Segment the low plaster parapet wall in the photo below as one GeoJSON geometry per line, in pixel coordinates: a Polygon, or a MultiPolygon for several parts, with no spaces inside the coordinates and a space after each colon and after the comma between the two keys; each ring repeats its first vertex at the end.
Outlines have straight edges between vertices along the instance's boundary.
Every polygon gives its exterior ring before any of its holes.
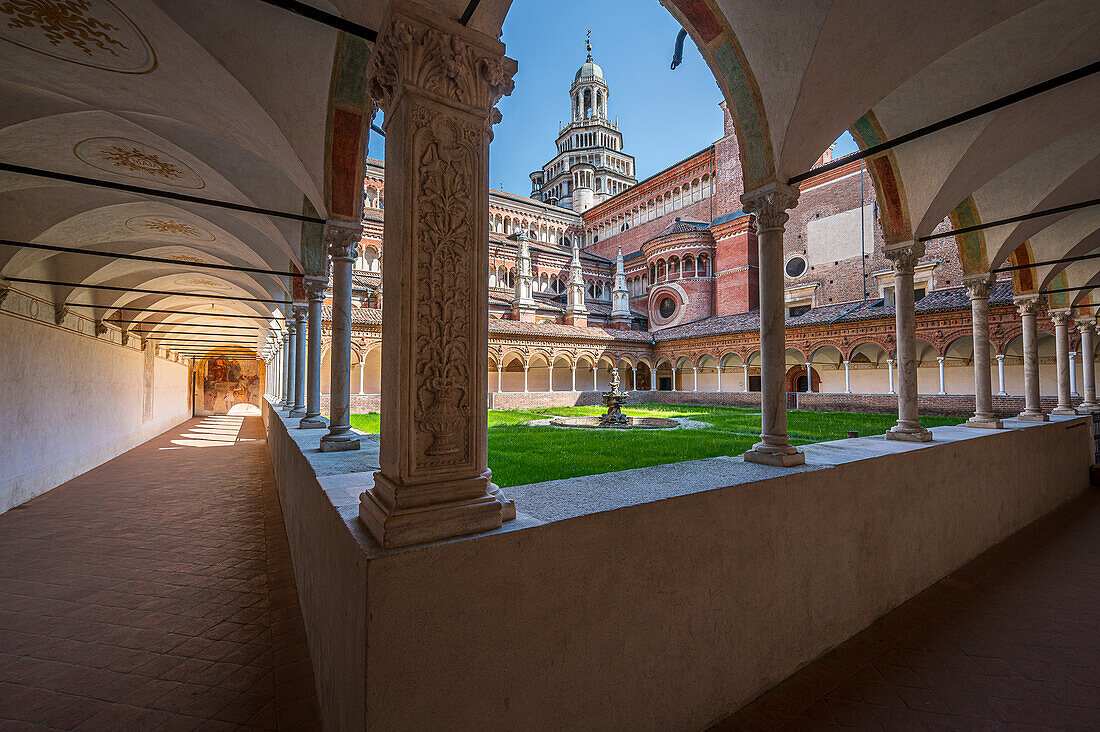
{"type": "Polygon", "coordinates": [[[339,458],[358,472],[339,476],[326,455],[309,451],[322,431],[298,438],[275,411],[268,410],[269,438],[327,728],[346,730],[574,728],[595,729],[701,729],[729,715],[746,702],[999,541],[1087,488],[1093,449],[1088,417],[1056,418],[1049,424],[1009,423],[1009,430],[936,427],[932,444],[904,443],[869,437],[806,446],[807,466],[789,469],[749,464],[737,457],[725,457],[510,488],[520,516],[495,532],[404,550],[382,551],[356,521],[358,492],[370,485],[374,443],[358,458],[339,458]]]}

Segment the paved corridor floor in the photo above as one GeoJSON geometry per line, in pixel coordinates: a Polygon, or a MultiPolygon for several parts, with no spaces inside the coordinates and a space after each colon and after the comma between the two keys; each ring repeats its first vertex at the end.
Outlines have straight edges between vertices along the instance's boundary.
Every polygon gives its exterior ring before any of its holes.
{"type": "Polygon", "coordinates": [[[260,418],[226,416],[192,420],[25,504],[0,516],[0,730],[46,727],[79,730],[316,729],[317,707],[312,673],[282,519],[260,418]]]}
{"type": "Polygon", "coordinates": [[[763,695],[712,730],[832,729],[937,730],[1100,730],[1100,494],[1093,490],[1013,535],[763,695]]]}

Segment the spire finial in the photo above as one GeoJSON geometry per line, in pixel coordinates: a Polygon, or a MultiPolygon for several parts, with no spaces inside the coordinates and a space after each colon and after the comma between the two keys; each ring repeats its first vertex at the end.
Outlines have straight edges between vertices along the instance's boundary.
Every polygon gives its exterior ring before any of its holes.
{"type": "Polygon", "coordinates": [[[587,62],[592,62],[592,57],[591,53],[592,49],[591,42],[591,31],[592,30],[588,29],[586,35],[586,44],[587,58],[587,62]]]}

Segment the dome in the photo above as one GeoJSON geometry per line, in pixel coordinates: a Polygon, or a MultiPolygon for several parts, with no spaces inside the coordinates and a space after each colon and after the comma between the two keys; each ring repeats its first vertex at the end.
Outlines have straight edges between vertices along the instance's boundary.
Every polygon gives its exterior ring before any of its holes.
{"type": "Polygon", "coordinates": [[[591,56],[581,67],[580,67],[575,76],[575,81],[579,81],[583,77],[596,77],[602,79],[603,75],[602,68],[591,60],[591,56]]]}

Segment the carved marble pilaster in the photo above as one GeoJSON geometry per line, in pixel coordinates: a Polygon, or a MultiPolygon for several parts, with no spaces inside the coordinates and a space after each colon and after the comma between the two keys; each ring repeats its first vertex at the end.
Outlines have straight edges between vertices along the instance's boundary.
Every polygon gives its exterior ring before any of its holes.
{"type": "Polygon", "coordinates": [[[358,253],[358,245],[362,235],[361,226],[331,220],[325,224],[324,241],[330,260],[332,276],[332,310],[330,364],[330,415],[329,432],[321,438],[320,449],[324,452],[355,450],[360,448],[360,439],[350,428],[350,405],[352,285],[352,267],[358,253]]]}
{"type": "Polygon", "coordinates": [[[787,430],[785,383],[786,367],[783,259],[783,243],[784,227],[789,217],[787,211],[797,204],[799,190],[794,187],[775,182],[741,195],[742,210],[754,214],[759,252],[759,293],[761,369],[761,441],[743,455],[746,461],[783,466],[803,465],[806,457],[790,445],[787,430]]]}
{"type": "Polygon", "coordinates": [[[887,245],[882,252],[892,264],[894,276],[896,350],[898,361],[898,423],[886,433],[886,439],[920,442],[932,441],[932,434],[921,426],[919,421],[916,344],[916,327],[914,281],[914,270],[925,249],[922,242],[913,240],[887,245]]]}
{"type": "Polygon", "coordinates": [[[380,467],[373,485],[361,496],[360,519],[383,547],[403,546],[492,529],[514,515],[514,507],[492,483],[487,458],[488,310],[488,150],[494,103],[511,89],[515,63],[504,57],[504,44],[437,15],[419,3],[397,0],[382,30],[368,69],[369,88],[386,114],[387,188],[403,194],[388,197],[384,228],[387,252],[383,278],[387,306],[383,311],[383,341],[380,467]]]}

